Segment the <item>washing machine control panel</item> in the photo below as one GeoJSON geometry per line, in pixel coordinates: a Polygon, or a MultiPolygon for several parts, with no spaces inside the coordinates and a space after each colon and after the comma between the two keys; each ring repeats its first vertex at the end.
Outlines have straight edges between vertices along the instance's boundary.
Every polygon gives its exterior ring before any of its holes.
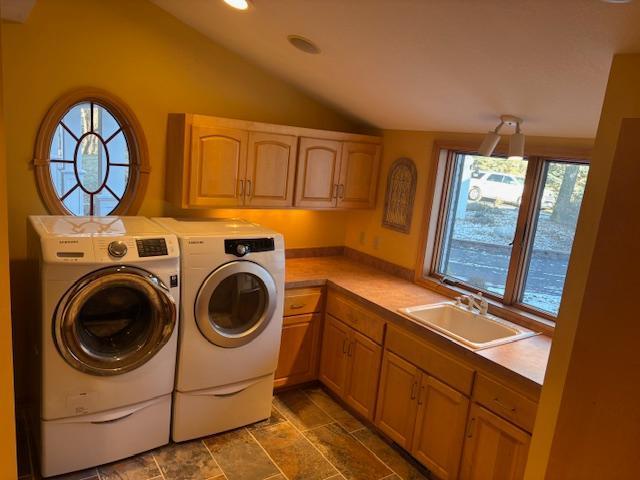
{"type": "Polygon", "coordinates": [[[165,238],[146,238],[144,239],[137,239],[136,244],[138,252],[139,257],[165,256],[168,255],[167,245],[165,238]]]}
{"type": "Polygon", "coordinates": [[[225,249],[225,253],[234,255],[238,257],[242,257],[252,252],[259,252],[274,251],[275,249],[274,238],[246,238],[244,239],[225,239],[224,243],[225,249]]]}

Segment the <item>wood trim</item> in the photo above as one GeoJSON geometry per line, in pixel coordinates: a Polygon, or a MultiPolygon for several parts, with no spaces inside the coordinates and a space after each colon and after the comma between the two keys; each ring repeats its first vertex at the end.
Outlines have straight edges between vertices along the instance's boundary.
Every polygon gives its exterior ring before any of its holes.
{"type": "Polygon", "coordinates": [[[265,123],[247,120],[234,119],[204,115],[192,114],[177,114],[180,115],[189,115],[194,125],[206,127],[218,127],[247,130],[257,132],[291,135],[302,137],[310,137],[320,139],[359,142],[364,143],[381,144],[381,138],[377,136],[325,130],[283,125],[265,123]]]}
{"type": "Polygon", "coordinates": [[[58,98],[52,105],[46,114],[40,126],[36,139],[33,163],[35,177],[41,199],[50,214],[67,215],[71,214],[60,200],[53,185],[49,171],[49,159],[51,140],[59,122],[71,107],[81,102],[95,102],[105,106],[120,124],[130,148],[130,157],[129,180],[126,190],[112,215],[136,214],[140,207],[147,187],[150,170],[148,148],[142,127],[134,113],[125,102],[116,96],[104,90],[90,87],[83,87],[71,91],[58,98]]]}

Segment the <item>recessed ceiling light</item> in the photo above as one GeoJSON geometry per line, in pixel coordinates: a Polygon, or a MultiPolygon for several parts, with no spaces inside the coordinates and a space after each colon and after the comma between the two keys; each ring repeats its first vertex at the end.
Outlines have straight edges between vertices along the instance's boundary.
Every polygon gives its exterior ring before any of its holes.
{"type": "Polygon", "coordinates": [[[603,2],[613,4],[627,4],[632,2],[632,0],[602,0],[603,2]]]}
{"type": "Polygon", "coordinates": [[[297,35],[289,35],[287,38],[291,45],[303,52],[311,54],[316,54],[320,53],[320,48],[314,43],[310,40],[304,37],[297,35]]]}
{"type": "Polygon", "coordinates": [[[249,7],[249,1],[247,0],[223,0],[225,3],[233,8],[240,10],[247,10],[249,7]]]}

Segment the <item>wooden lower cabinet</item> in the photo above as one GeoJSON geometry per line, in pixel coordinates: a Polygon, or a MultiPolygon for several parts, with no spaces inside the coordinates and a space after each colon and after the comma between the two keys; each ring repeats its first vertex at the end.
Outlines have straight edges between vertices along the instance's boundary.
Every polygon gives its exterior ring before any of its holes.
{"type": "Polygon", "coordinates": [[[385,351],[379,390],[376,418],[376,426],[393,440],[408,451],[438,478],[445,479],[457,479],[464,438],[469,401],[466,396],[422,371],[412,364],[389,351],[385,351]]]}
{"type": "Polygon", "coordinates": [[[515,480],[523,478],[531,436],[519,428],[495,415],[479,405],[474,403],[471,408],[469,418],[460,475],[462,480],[515,480]]]}
{"type": "Polygon", "coordinates": [[[279,358],[275,374],[274,387],[290,386],[314,380],[317,376],[319,353],[320,333],[322,318],[321,314],[305,314],[284,317],[279,358]]]}
{"type": "Polygon", "coordinates": [[[382,366],[378,396],[378,402],[375,421],[377,427],[399,445],[408,450],[410,449],[418,406],[415,401],[421,374],[418,368],[389,351],[385,351],[382,366]]]}
{"type": "Polygon", "coordinates": [[[338,320],[327,314],[325,320],[319,378],[330,389],[340,396],[343,396],[346,388],[349,359],[347,355],[349,344],[349,340],[350,328],[338,320]]]}
{"type": "Polygon", "coordinates": [[[430,376],[423,374],[418,395],[418,411],[415,431],[411,449],[412,455],[429,469],[437,478],[449,480],[458,478],[458,472],[464,439],[467,415],[469,407],[469,399],[459,392],[430,376]]]}
{"type": "Polygon", "coordinates": [[[373,419],[378,383],[381,358],[381,348],[374,342],[363,335],[353,331],[347,353],[350,365],[348,377],[344,394],[344,400],[359,413],[366,418],[373,419]]]}
{"type": "Polygon", "coordinates": [[[374,416],[382,348],[374,342],[345,324],[330,315],[326,315],[319,378],[326,386],[339,396],[356,411],[366,418],[373,420],[374,416]]]}

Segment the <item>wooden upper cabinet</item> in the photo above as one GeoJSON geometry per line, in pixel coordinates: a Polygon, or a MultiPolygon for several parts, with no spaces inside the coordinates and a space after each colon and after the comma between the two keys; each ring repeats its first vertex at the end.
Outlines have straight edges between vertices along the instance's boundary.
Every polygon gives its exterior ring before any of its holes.
{"type": "Polygon", "coordinates": [[[469,402],[467,397],[436,379],[427,375],[423,374],[418,395],[418,412],[411,453],[438,478],[444,480],[457,479],[464,438],[469,402]]]}
{"type": "Polygon", "coordinates": [[[375,425],[400,446],[408,450],[411,446],[417,410],[417,396],[421,374],[418,368],[389,351],[385,351],[383,358],[375,420],[375,425]]]}
{"type": "Polygon", "coordinates": [[[347,208],[371,208],[375,206],[380,158],[380,145],[368,143],[344,142],[342,146],[340,173],[338,184],[338,207],[347,208]]]}
{"type": "Polygon", "coordinates": [[[245,181],[245,206],[266,207],[288,207],[293,205],[293,200],[297,146],[297,137],[293,136],[258,132],[249,132],[249,140],[247,166],[245,181]]]}
{"type": "Polygon", "coordinates": [[[359,413],[369,420],[373,420],[375,408],[382,351],[381,347],[366,337],[354,331],[350,333],[351,337],[347,352],[349,359],[349,366],[348,377],[344,394],[344,400],[359,413]]]}
{"type": "Polygon", "coordinates": [[[519,480],[524,476],[530,440],[530,435],[517,427],[495,415],[477,404],[473,403],[470,412],[460,474],[460,478],[464,480],[519,480]]]}
{"type": "Polygon", "coordinates": [[[248,132],[240,130],[197,126],[193,126],[191,140],[189,202],[191,206],[205,207],[222,206],[236,206],[242,204],[242,182],[246,168],[246,153],[248,138],[248,132]]]}
{"type": "Polygon", "coordinates": [[[342,143],[338,141],[309,138],[304,137],[300,139],[298,158],[298,167],[295,205],[299,207],[329,208],[337,206],[337,192],[340,175],[340,166],[342,143]]]}
{"type": "Polygon", "coordinates": [[[296,127],[190,114],[169,114],[167,137],[166,198],[180,208],[244,207],[249,208],[352,208],[373,207],[380,146],[379,137],[296,127]],[[338,199],[338,190],[342,198],[338,199]]]}

